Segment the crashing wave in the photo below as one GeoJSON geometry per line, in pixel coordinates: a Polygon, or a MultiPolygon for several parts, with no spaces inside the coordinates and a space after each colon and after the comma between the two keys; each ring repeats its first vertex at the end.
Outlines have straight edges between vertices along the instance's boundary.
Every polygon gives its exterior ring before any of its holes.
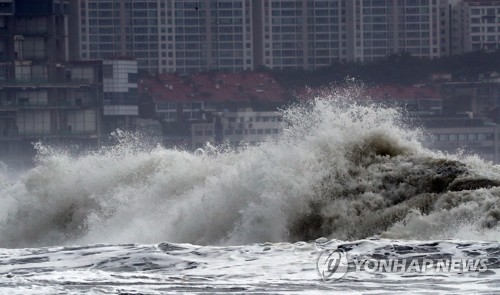
{"type": "Polygon", "coordinates": [[[49,245],[96,243],[154,243],[164,241],[200,244],[245,244],[255,242],[270,242],[310,240],[322,237],[347,240],[376,236],[393,238],[424,239],[462,238],[467,239],[495,239],[499,237],[498,222],[500,218],[499,200],[500,168],[475,157],[442,154],[425,149],[419,142],[423,132],[408,127],[400,111],[382,106],[361,104],[349,98],[349,92],[339,92],[284,111],[285,131],[279,139],[234,150],[209,146],[194,153],[158,147],[146,148],[132,135],[120,141],[118,146],[78,156],[45,149],[40,153],[36,167],[26,172],[15,181],[0,186],[0,247],[25,247],[49,245]]]}

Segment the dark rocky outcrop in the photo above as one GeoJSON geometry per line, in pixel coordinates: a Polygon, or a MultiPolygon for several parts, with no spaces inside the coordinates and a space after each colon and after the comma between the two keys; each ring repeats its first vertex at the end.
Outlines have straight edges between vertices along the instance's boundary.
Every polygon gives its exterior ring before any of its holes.
{"type": "MultiPolygon", "coordinates": [[[[350,153],[353,166],[349,168],[347,173],[342,174],[337,171],[326,177],[317,185],[315,191],[316,195],[312,196],[307,204],[308,208],[307,213],[294,219],[289,228],[290,240],[312,240],[323,236],[327,237],[335,233],[335,238],[342,239],[361,239],[376,235],[386,230],[397,222],[403,221],[409,213],[415,211],[421,214],[430,214],[435,208],[435,203],[443,196],[451,193],[500,186],[500,181],[473,175],[465,164],[458,161],[443,158],[417,157],[406,155],[403,149],[397,149],[383,145],[379,146],[375,145],[367,151],[358,146],[350,153]]],[[[490,216],[488,226],[496,225],[497,218],[490,216]]]]}

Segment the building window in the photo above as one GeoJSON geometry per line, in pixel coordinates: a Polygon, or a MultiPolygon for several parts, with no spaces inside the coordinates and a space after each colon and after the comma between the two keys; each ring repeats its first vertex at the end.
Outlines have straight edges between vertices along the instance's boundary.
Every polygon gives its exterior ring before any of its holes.
{"type": "Polygon", "coordinates": [[[103,78],[107,78],[112,79],[113,77],[113,66],[111,65],[103,65],[103,78]]]}

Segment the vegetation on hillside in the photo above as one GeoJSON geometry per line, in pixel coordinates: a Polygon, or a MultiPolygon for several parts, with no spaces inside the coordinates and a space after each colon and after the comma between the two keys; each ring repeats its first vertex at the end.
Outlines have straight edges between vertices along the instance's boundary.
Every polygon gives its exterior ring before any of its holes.
{"type": "Polygon", "coordinates": [[[423,59],[412,56],[406,53],[393,55],[389,56],[384,60],[371,63],[337,63],[327,67],[314,70],[272,70],[275,79],[282,85],[289,89],[301,88],[305,86],[318,87],[330,85],[333,83],[342,83],[346,81],[346,78],[353,78],[358,81],[368,84],[388,84],[409,85],[427,82],[433,73],[447,73],[452,74],[454,80],[462,80],[473,81],[478,79],[479,74],[491,72],[495,71],[500,72],[500,50],[493,52],[485,52],[481,51],[468,53],[458,56],[449,56],[436,59],[423,59]]]}

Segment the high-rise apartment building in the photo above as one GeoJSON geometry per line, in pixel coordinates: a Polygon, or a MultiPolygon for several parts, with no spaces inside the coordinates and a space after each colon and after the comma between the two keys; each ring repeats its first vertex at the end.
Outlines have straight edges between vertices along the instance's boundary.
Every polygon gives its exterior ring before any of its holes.
{"type": "Polygon", "coordinates": [[[500,49],[500,1],[496,0],[463,0],[454,6],[453,13],[453,42],[454,54],[460,54],[465,52],[481,50],[493,50],[500,49]]]}
{"type": "Polygon", "coordinates": [[[194,72],[214,69],[234,72],[253,69],[252,14],[252,0],[246,0],[164,0],[161,6],[161,22],[160,27],[162,52],[160,69],[164,72],[194,72]]]}
{"type": "Polygon", "coordinates": [[[159,71],[159,58],[160,54],[159,33],[160,1],[158,0],[142,0],[138,1],[124,0],[79,0],[72,2],[71,34],[76,37],[73,41],[71,50],[73,59],[107,59],[121,57],[132,57],[137,60],[139,68],[155,73],[159,71]]]}
{"type": "Polygon", "coordinates": [[[384,58],[388,55],[396,53],[407,52],[414,56],[426,58],[435,58],[449,54],[449,6],[447,0],[356,0],[347,2],[347,43],[348,59],[354,61],[373,61],[384,58]]]}
{"type": "Polygon", "coordinates": [[[72,26],[72,33],[79,36],[74,49],[77,54],[74,58],[93,59],[102,59],[127,56],[137,60],[139,69],[154,73],[178,72],[185,73],[204,71],[212,69],[234,71],[253,70],[252,15],[252,0],[80,0],[72,5],[75,16],[72,26]]]}
{"type": "Polygon", "coordinates": [[[433,58],[449,54],[449,34],[447,21],[449,14],[448,0],[288,0],[262,0],[255,3],[255,9],[258,13],[254,24],[258,31],[254,38],[257,49],[255,57],[256,64],[262,64],[269,68],[303,68],[310,69],[329,65],[339,61],[374,61],[395,53],[406,52],[418,57],[433,58]]]}
{"type": "Polygon", "coordinates": [[[79,58],[92,59],[125,56],[136,58],[139,68],[151,73],[168,72],[188,73],[211,70],[239,71],[255,69],[261,66],[277,69],[312,69],[344,61],[375,61],[393,53],[408,52],[415,56],[426,58],[433,58],[449,54],[449,0],[244,0],[78,0],[72,9],[77,12],[72,27],[75,34],[80,35],[75,45],[79,58]]]}
{"type": "Polygon", "coordinates": [[[257,64],[276,69],[293,69],[300,68],[311,69],[329,65],[340,60],[347,60],[345,1],[341,0],[294,0],[290,1],[262,0],[254,2],[256,12],[254,20],[254,24],[257,31],[254,35],[256,50],[255,59],[257,64]]]}

